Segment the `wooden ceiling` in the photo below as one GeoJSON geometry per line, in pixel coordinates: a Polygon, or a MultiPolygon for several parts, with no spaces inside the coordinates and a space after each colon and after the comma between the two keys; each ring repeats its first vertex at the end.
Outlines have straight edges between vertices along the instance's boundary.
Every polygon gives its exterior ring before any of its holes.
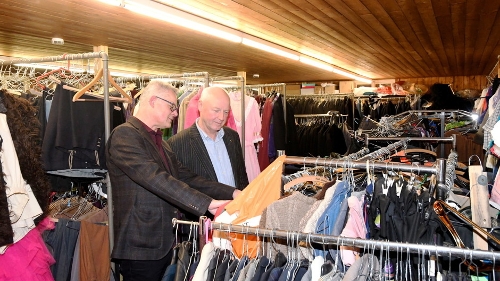
{"type": "MultiPolygon", "coordinates": [[[[500,1],[470,0],[230,0],[162,0],[167,5],[183,10],[188,4],[191,12],[203,12],[206,18],[308,55],[315,56],[353,72],[373,79],[452,76],[488,75],[496,63],[500,50],[500,1]]],[[[94,0],[1,0],[0,5],[0,56],[33,57],[72,53],[91,52],[94,46],[104,45],[109,47],[110,68],[154,74],[206,71],[215,76],[233,76],[238,71],[247,71],[248,83],[349,80],[343,76],[271,54],[238,43],[234,43],[138,14],[94,0]],[[62,37],[66,43],[62,46],[51,45],[51,37],[62,37]],[[254,73],[259,73],[260,79],[251,78],[254,73]]]]}

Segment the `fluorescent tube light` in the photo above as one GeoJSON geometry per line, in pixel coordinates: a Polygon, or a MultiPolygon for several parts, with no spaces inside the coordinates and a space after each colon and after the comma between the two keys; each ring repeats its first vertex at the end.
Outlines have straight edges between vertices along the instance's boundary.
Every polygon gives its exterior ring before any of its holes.
{"type": "Polygon", "coordinates": [[[303,56],[300,56],[300,61],[304,63],[329,71],[333,71],[334,69],[331,65],[307,58],[303,56]]]}
{"type": "Polygon", "coordinates": [[[252,47],[272,53],[278,55],[294,60],[299,60],[299,56],[279,49],[263,43],[260,43],[256,41],[245,38],[243,38],[242,43],[245,45],[252,47]]]}
{"type": "Polygon", "coordinates": [[[232,42],[241,43],[242,39],[240,36],[227,32],[187,18],[183,16],[178,16],[173,13],[172,9],[161,4],[151,2],[146,5],[142,4],[137,1],[126,1],[124,8],[137,13],[164,21],[197,31],[221,38],[232,42]],[[156,7],[151,7],[154,5],[156,7]]]}
{"type": "Polygon", "coordinates": [[[373,80],[365,78],[346,72],[338,69],[333,69],[333,72],[339,74],[353,79],[359,81],[369,84],[371,84],[373,80]]]}
{"type": "Polygon", "coordinates": [[[123,6],[123,1],[121,0],[98,0],[100,1],[110,5],[117,6],[123,6]]]}

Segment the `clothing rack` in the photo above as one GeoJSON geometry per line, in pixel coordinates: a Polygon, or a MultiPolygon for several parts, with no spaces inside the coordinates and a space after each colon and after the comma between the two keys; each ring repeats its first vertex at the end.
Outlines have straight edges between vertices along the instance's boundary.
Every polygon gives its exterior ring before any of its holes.
{"type": "Polygon", "coordinates": [[[391,151],[396,150],[407,145],[408,140],[407,139],[403,139],[384,147],[383,147],[359,159],[360,160],[375,159],[383,157],[386,157],[390,155],[391,151]]]}
{"type": "MultiPolygon", "coordinates": [[[[468,117],[472,119],[472,113],[462,110],[411,110],[389,117],[392,119],[399,119],[406,115],[415,114],[419,117],[432,118],[440,118],[440,127],[441,137],[444,137],[445,127],[445,118],[448,117],[456,118],[460,115],[468,117]]],[[[445,154],[444,143],[440,143],[440,157],[444,158],[445,154]]]]}
{"type": "MultiPolygon", "coordinates": [[[[363,148],[359,151],[350,154],[339,159],[340,160],[349,161],[356,160],[361,157],[369,153],[369,149],[365,147],[366,148],[363,148]]],[[[292,174],[283,176],[284,183],[286,183],[294,179],[295,178],[303,176],[308,174],[308,170],[303,170],[292,174]]],[[[319,158],[317,158],[318,163],[319,162],[319,158]]]]}
{"type": "MultiPolygon", "coordinates": [[[[453,150],[455,150],[456,146],[456,135],[452,135],[451,137],[404,137],[404,139],[408,142],[412,141],[425,142],[429,141],[442,142],[451,142],[452,144],[453,150]]],[[[397,141],[403,139],[400,137],[371,137],[367,134],[365,134],[365,145],[368,146],[370,141],[397,141]]]]}
{"type": "Polygon", "coordinates": [[[338,111],[329,111],[328,113],[324,114],[295,114],[294,117],[297,118],[301,118],[318,117],[330,117],[336,115],[340,114],[339,113],[338,111]]]}
{"type": "Polygon", "coordinates": [[[147,80],[149,81],[155,79],[171,79],[175,78],[179,81],[189,80],[191,78],[203,79],[204,81],[204,86],[207,87],[209,86],[209,73],[207,72],[193,72],[191,73],[172,74],[150,75],[140,75],[128,77],[121,77],[116,80],[121,81],[119,82],[134,81],[138,80],[141,81],[147,80]]]}
{"type": "MultiPolygon", "coordinates": [[[[286,92],[286,83],[273,83],[269,84],[261,84],[247,85],[248,88],[257,88],[276,87],[281,87],[281,91],[280,91],[283,96],[283,108],[285,124],[285,128],[286,128],[286,97],[287,99],[286,92]]],[[[287,135],[286,129],[285,130],[285,140],[287,135]]]]}
{"type": "MultiPolygon", "coordinates": [[[[110,119],[109,98],[109,57],[106,52],[100,51],[102,52],[97,52],[73,54],[65,54],[57,56],[52,56],[36,58],[26,58],[10,60],[6,60],[1,62],[2,65],[10,65],[23,63],[24,64],[47,62],[78,60],[96,58],[102,60],[103,80],[104,90],[103,88],[104,102],[105,143],[107,141],[110,135],[110,119]]],[[[112,250],[114,245],[113,243],[114,239],[113,224],[113,208],[109,208],[108,211],[109,221],[108,219],[109,227],[109,233],[110,253],[112,250]]],[[[105,181],[107,185],[107,200],[109,206],[113,206],[112,201],[112,191],[108,173],[107,172],[105,181]]]]}
{"type": "Polygon", "coordinates": [[[238,233],[255,235],[261,237],[289,239],[292,237],[297,240],[327,245],[350,246],[371,250],[373,249],[389,251],[391,250],[421,254],[421,253],[446,257],[451,255],[468,259],[470,258],[495,261],[500,259],[500,252],[479,250],[474,250],[456,247],[451,247],[432,245],[375,240],[371,240],[338,236],[286,231],[244,226],[213,222],[201,216],[200,222],[193,222],[178,220],[174,218],[171,222],[175,225],[180,224],[201,225],[204,227],[199,227],[200,235],[203,241],[209,230],[217,230],[238,233]]]}
{"type": "Polygon", "coordinates": [[[392,170],[396,170],[410,172],[414,172],[433,173],[438,175],[438,183],[442,182],[443,185],[445,181],[445,168],[446,160],[439,158],[434,166],[420,166],[416,167],[413,165],[393,163],[388,163],[380,161],[367,161],[366,159],[369,154],[356,161],[348,161],[343,159],[339,160],[322,158],[305,157],[291,156],[287,156],[284,163],[288,164],[305,165],[313,165],[334,166],[338,168],[344,168],[363,169],[370,168],[381,170],[381,169],[392,170]]]}
{"type": "MultiPolygon", "coordinates": [[[[285,139],[287,139],[287,135],[288,133],[286,129],[286,115],[287,110],[286,101],[286,83],[272,83],[270,84],[261,84],[247,85],[247,87],[252,88],[257,88],[276,87],[281,87],[281,91],[280,91],[283,96],[283,111],[284,115],[285,133],[285,139]]],[[[286,153],[284,150],[277,150],[278,156],[282,155],[286,153]]]]}
{"type": "MultiPolygon", "coordinates": [[[[338,94],[332,94],[312,95],[299,95],[289,96],[288,98],[292,99],[297,98],[306,98],[321,99],[319,100],[326,99],[337,99],[346,97],[350,97],[352,102],[352,110],[353,114],[355,112],[354,93],[342,93],[338,94]]],[[[355,126],[355,122],[353,117],[353,121],[352,128],[356,127],[355,126]]]]}
{"type": "Polygon", "coordinates": [[[219,81],[229,81],[236,80],[240,81],[241,85],[241,90],[242,94],[241,101],[241,130],[240,141],[242,148],[243,159],[244,157],[245,159],[245,101],[244,97],[245,93],[245,77],[241,76],[230,76],[228,77],[214,77],[210,79],[210,82],[219,81]]]}

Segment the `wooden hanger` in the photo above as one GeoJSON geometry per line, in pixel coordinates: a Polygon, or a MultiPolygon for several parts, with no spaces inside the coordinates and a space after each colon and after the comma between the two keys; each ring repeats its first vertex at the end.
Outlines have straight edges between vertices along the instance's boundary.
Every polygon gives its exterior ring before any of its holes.
{"type": "MultiPolygon", "coordinates": [[[[73,102],[78,101],[80,98],[82,96],[94,85],[103,77],[103,69],[100,69],[96,74],[94,77],[91,82],[81,89],[73,96],[73,102]]],[[[130,103],[132,102],[132,98],[117,84],[109,73],[108,74],[108,79],[110,84],[130,103]]]]}

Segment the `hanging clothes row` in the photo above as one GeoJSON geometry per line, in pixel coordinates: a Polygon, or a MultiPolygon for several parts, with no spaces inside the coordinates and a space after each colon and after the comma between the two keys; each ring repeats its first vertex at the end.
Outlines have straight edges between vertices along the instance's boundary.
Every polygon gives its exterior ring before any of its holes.
{"type": "Polygon", "coordinates": [[[289,102],[294,111],[295,114],[323,114],[329,111],[336,111],[343,115],[347,115],[347,123],[352,128],[354,125],[354,111],[352,94],[330,94],[332,95],[309,96],[291,96],[287,97],[287,102],[289,102]]]}
{"type": "Polygon", "coordinates": [[[295,155],[299,156],[322,157],[329,157],[338,158],[339,155],[349,154],[357,151],[361,148],[351,137],[347,123],[347,117],[337,113],[330,112],[329,114],[307,114],[295,115],[295,121],[297,129],[297,147],[295,155]]]}
{"type": "Polygon", "coordinates": [[[271,92],[266,98],[262,113],[262,127],[261,134],[263,139],[258,148],[258,158],[261,171],[268,167],[271,162],[278,156],[278,150],[284,150],[288,154],[295,155],[297,150],[297,131],[294,119],[294,110],[286,100],[281,93],[271,92]]]}
{"type": "Polygon", "coordinates": [[[0,262],[2,266],[0,270],[0,280],[53,280],[48,266],[55,262],[41,239],[41,232],[54,227],[46,217],[47,207],[47,195],[50,189],[49,183],[42,168],[39,131],[34,108],[30,106],[29,102],[4,90],[0,90],[0,140],[1,150],[0,157],[2,178],[0,182],[0,262]]]}
{"type": "MultiPolygon", "coordinates": [[[[250,235],[246,235],[241,252],[241,244],[234,244],[235,238],[231,233],[232,251],[242,268],[249,264],[258,269],[260,259],[265,259],[265,263],[270,265],[284,256],[286,261],[280,262],[276,267],[281,269],[274,274],[285,280],[358,280],[359,276],[359,263],[364,264],[373,252],[348,242],[360,239],[350,239],[342,245],[340,237],[367,238],[374,240],[372,244],[365,243],[361,245],[378,245],[383,248],[384,243],[376,240],[418,243],[433,245],[453,245],[454,239],[447,229],[441,222],[433,208],[432,188],[421,178],[424,173],[445,173],[443,168],[419,167],[419,173],[416,167],[410,165],[360,162],[344,163],[338,160],[331,163],[348,169],[343,173],[349,173],[350,168],[382,169],[383,173],[374,178],[373,174],[367,177],[367,182],[362,184],[356,183],[348,174],[341,180],[337,179],[327,188],[322,198],[309,197],[299,192],[275,201],[270,201],[267,194],[265,206],[259,206],[259,216],[252,218],[243,214],[243,206],[233,206],[244,202],[240,200],[226,207],[226,212],[215,218],[213,225],[217,225],[220,217],[228,218],[235,212],[240,212],[234,223],[245,225],[239,230],[252,229],[257,236],[260,230],[283,229],[288,231],[286,236],[276,237],[267,240],[268,246],[254,245],[254,238],[250,235]],[[295,279],[296,269],[300,268],[299,264],[304,266],[304,272],[312,271],[307,279],[295,279]],[[316,246],[307,239],[308,233],[327,234],[313,241],[324,245],[316,246]],[[321,239],[328,239],[329,235],[336,238],[338,247],[321,243],[321,239]],[[295,242],[295,232],[301,232],[306,243],[302,244],[295,242]],[[397,170],[410,171],[410,175],[394,174],[397,170]],[[259,229],[251,228],[260,222],[259,229]],[[328,271],[332,275],[325,275],[328,271]],[[262,254],[265,249],[269,250],[262,254]]],[[[420,250],[417,246],[411,251],[402,251],[408,247],[408,243],[392,244],[392,252],[375,252],[380,262],[367,272],[382,274],[370,280],[420,280],[430,278],[469,276],[484,277],[493,273],[492,269],[480,268],[478,259],[490,259],[490,266],[494,261],[492,253],[477,251],[473,255],[465,256],[461,250],[445,252],[446,247],[430,250],[420,250]],[[421,264],[427,264],[431,260],[435,261],[433,273],[428,268],[422,269],[421,264]],[[488,270],[483,274],[481,269],[488,270]]],[[[214,243],[222,252],[231,242],[223,240],[224,235],[214,233],[213,244],[206,244],[208,257],[214,252],[214,243]]],[[[473,231],[456,220],[453,224],[464,241],[466,247],[472,247],[469,237],[473,231]]],[[[240,196],[246,196],[258,192],[250,185],[240,196]]],[[[247,278],[254,278],[256,271],[239,271],[247,278]]],[[[315,164],[318,159],[302,159],[304,163],[315,164]]],[[[200,262],[197,270],[206,271],[206,267],[199,268],[201,264],[209,264],[212,259],[205,263],[200,262]]],[[[444,175],[438,175],[438,185],[443,183],[444,175]]],[[[268,195],[273,186],[265,186],[268,195]]],[[[300,163],[302,158],[297,157],[295,162],[300,163]]],[[[231,231],[232,226],[228,225],[227,230],[231,231]]],[[[262,270],[266,272],[267,267],[263,266],[262,270]]]]}

